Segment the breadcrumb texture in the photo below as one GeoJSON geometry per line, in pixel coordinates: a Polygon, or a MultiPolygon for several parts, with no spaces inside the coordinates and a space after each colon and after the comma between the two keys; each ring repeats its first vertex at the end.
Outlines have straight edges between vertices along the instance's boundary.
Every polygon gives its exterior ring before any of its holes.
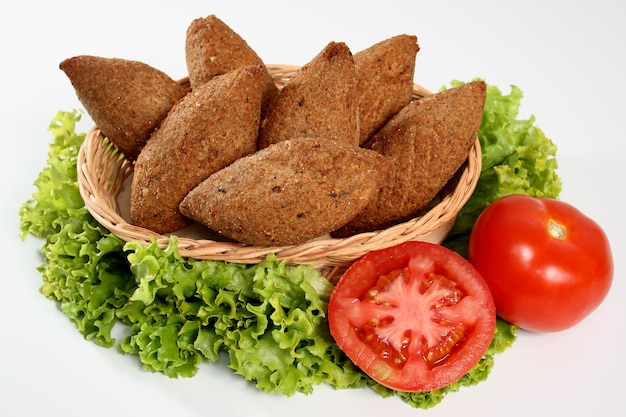
{"type": "Polygon", "coordinates": [[[403,34],[389,38],[356,53],[354,59],[358,82],[359,126],[359,144],[364,143],[399,111],[411,101],[414,83],[413,81],[416,62],[416,56],[420,48],[416,36],[403,34]]]}
{"type": "Polygon", "coordinates": [[[270,104],[267,113],[262,121],[258,141],[258,148],[262,149],[274,143],[300,137],[323,137],[358,146],[358,107],[356,70],[351,52],[345,43],[331,41],[325,48],[299,70],[292,78],[287,81],[282,89],[270,104]]]}
{"type": "Polygon", "coordinates": [[[165,73],[139,61],[83,55],[66,59],[60,63],[60,68],[70,80],[79,99],[90,116],[106,137],[118,147],[121,152],[130,159],[135,159],[154,130],[161,123],[175,103],[185,95],[187,91],[165,73]]]}
{"type": "Polygon", "coordinates": [[[206,17],[194,19],[187,28],[185,43],[185,56],[191,88],[194,89],[217,76],[225,74],[232,70],[245,66],[262,65],[266,71],[263,77],[264,84],[263,109],[276,94],[278,90],[262,59],[238,33],[215,15],[210,15],[206,17]]]}
{"type": "Polygon", "coordinates": [[[475,140],[481,123],[487,87],[483,81],[474,81],[462,86],[454,88],[411,102],[400,111],[377,133],[363,146],[388,157],[393,158],[394,162],[379,192],[369,205],[349,223],[334,235],[343,237],[356,233],[383,229],[414,217],[429,204],[466,160],[475,140]]]}
{"type": "Polygon", "coordinates": [[[131,188],[131,216],[133,224],[160,233],[172,232],[187,226],[191,222],[179,212],[179,205],[187,193],[210,175],[238,159],[255,151],[260,117],[264,69],[259,65],[233,70],[202,85],[191,92],[175,106],[159,128],[153,134],[136,161],[131,188]]]}
{"type": "Polygon", "coordinates": [[[280,246],[298,244],[327,234],[343,225],[363,209],[375,193],[390,166],[391,160],[375,152],[328,139],[316,138],[299,138],[280,142],[239,160],[210,177],[188,194],[181,204],[181,211],[194,220],[234,240],[256,246],[280,246]]]}

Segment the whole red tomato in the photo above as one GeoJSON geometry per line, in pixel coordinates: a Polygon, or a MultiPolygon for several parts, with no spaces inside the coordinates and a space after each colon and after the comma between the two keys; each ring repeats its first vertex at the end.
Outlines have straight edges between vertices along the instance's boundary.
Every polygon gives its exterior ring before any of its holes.
{"type": "Polygon", "coordinates": [[[498,316],[526,330],[541,332],[560,331],[577,324],[598,307],[608,293],[613,278],[613,259],[607,236],[598,224],[569,204],[555,199],[535,198],[524,195],[510,195],[496,201],[486,208],[477,220],[471,233],[468,248],[468,259],[487,281],[492,293],[498,316]]]}

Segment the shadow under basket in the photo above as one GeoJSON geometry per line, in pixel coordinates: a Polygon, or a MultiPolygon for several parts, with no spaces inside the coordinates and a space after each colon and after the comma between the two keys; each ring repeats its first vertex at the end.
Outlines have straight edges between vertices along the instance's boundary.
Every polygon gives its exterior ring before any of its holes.
{"type": "MultiPolygon", "coordinates": [[[[442,243],[452,228],[457,214],[474,192],[481,170],[481,151],[478,137],[464,164],[433,201],[425,212],[410,220],[379,231],[356,234],[347,238],[320,237],[297,245],[265,247],[250,246],[229,240],[210,230],[197,224],[173,233],[178,238],[178,251],[183,257],[251,264],[262,262],[271,252],[280,260],[285,260],[293,264],[309,264],[319,269],[325,276],[337,278],[346,267],[368,252],[389,247],[412,240],[442,243]]],[[[77,166],[79,190],[89,212],[103,226],[124,241],[137,241],[148,246],[155,242],[162,249],[170,244],[170,234],[164,235],[131,224],[129,212],[130,200],[130,185],[132,180],[133,166],[102,133],[96,125],[88,132],[78,154],[77,166]]],[[[283,65],[267,65],[279,89],[300,67],[283,65]]],[[[418,99],[432,93],[415,83],[413,91],[413,99],[418,99]]],[[[188,78],[179,82],[188,87],[188,78]]]]}

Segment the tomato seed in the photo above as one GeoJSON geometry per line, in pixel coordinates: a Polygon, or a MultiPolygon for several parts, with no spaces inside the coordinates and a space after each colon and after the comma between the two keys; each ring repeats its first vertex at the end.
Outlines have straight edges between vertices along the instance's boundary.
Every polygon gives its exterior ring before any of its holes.
{"type": "Polygon", "coordinates": [[[431,348],[423,347],[426,351],[423,355],[424,359],[429,365],[433,365],[440,361],[449,355],[457,344],[465,337],[465,326],[461,323],[457,323],[454,327],[444,334],[443,334],[441,339],[431,348]]]}

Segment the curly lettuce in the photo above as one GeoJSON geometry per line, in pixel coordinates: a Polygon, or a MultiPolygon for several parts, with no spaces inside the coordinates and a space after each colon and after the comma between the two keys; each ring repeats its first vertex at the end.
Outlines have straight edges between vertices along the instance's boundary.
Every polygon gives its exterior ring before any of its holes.
{"type": "Polygon", "coordinates": [[[21,229],[23,239],[29,233],[39,238],[45,238],[56,232],[73,217],[79,218],[88,212],[80,195],[77,184],[76,165],[78,151],[84,139],[85,134],[75,132],[76,123],[80,120],[81,115],[79,111],[67,112],[59,111],[49,126],[48,130],[53,136],[53,141],[49,144],[48,163],[39,174],[34,183],[36,190],[33,194],[32,198],[25,202],[20,209],[21,229]]]}
{"type": "Polygon", "coordinates": [[[154,244],[146,247],[136,242],[129,242],[125,247],[137,286],[128,303],[117,311],[117,316],[131,325],[131,335],[119,345],[122,352],[139,355],[145,370],[162,372],[171,377],[195,375],[201,362],[218,360],[220,351],[227,353],[234,372],[253,382],[263,391],[292,395],[297,392],[311,393],[314,385],[325,382],[338,388],[364,386],[363,377],[344,356],[330,336],[326,319],[326,306],[333,285],[310,266],[290,266],[271,255],[263,262],[251,266],[224,262],[187,259],[181,257],[176,248],[177,241],[174,237],[166,248],[161,249],[154,244]]]}
{"type": "Polygon", "coordinates": [[[490,347],[479,363],[466,375],[448,387],[425,393],[403,393],[390,390],[376,383],[355,367],[333,341],[328,329],[326,310],[332,284],[311,267],[290,265],[271,256],[259,264],[251,265],[183,258],[177,251],[175,236],[168,247],[144,246],[136,242],[125,243],[100,225],[88,212],[78,190],[76,171],[76,158],[85,134],[75,133],[76,122],[80,120],[80,111],[58,113],[50,125],[52,136],[48,162],[35,181],[36,192],[20,209],[22,238],[30,234],[44,240],[41,293],[59,305],[61,310],[85,338],[103,347],[116,347],[121,354],[135,355],[146,371],[159,372],[170,377],[193,377],[203,363],[213,362],[226,355],[231,370],[264,391],[289,396],[298,393],[311,393],[315,385],[325,383],[336,388],[369,388],[383,397],[396,396],[414,408],[430,408],[441,402],[447,394],[486,379],[493,366],[494,356],[509,347],[515,339],[516,327],[500,320],[490,347]],[[116,341],[112,334],[115,326],[124,326],[127,330],[122,340],[116,341]]]}
{"type": "Polygon", "coordinates": [[[123,242],[103,227],[89,214],[79,193],[76,171],[77,153],[86,135],[75,133],[75,126],[81,116],[80,111],[68,112],[58,112],[48,129],[53,135],[48,157],[48,162],[35,181],[36,190],[31,198],[22,205],[19,212],[21,221],[20,227],[23,239],[29,234],[45,240],[42,250],[44,261],[38,268],[42,275],[43,283],[40,290],[48,298],[58,303],[62,312],[70,319],[85,338],[105,347],[113,346],[114,340],[111,336],[111,331],[117,320],[115,316],[116,309],[125,304],[132,292],[128,264],[122,252],[123,242]]]}

